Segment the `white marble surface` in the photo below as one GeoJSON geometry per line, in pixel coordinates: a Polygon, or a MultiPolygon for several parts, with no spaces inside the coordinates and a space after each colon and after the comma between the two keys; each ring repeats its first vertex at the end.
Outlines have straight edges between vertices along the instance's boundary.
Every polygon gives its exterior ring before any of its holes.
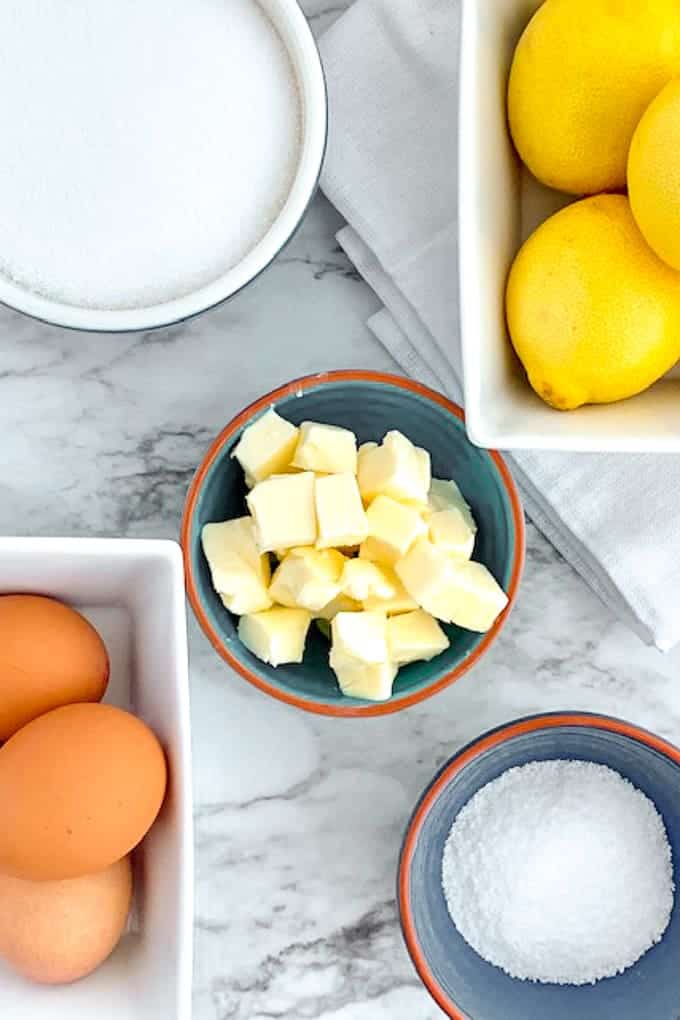
{"type": "MultiPolygon", "coordinates": [[[[316,719],[271,701],[229,672],[190,622],[196,834],[195,1020],[434,1020],[442,1015],[423,991],[402,947],[394,903],[395,866],[402,832],[415,798],[440,763],[463,743],[486,728],[525,713],[558,708],[585,709],[623,715],[680,743],[679,652],[666,657],[646,647],[614,620],[542,538],[530,527],[527,565],[518,604],[499,642],[477,668],[440,696],[399,715],[369,722],[316,719]]],[[[189,323],[157,333],[113,337],[68,333],[0,310],[0,534],[177,536],[184,494],[194,467],[211,437],[248,400],[288,378],[309,371],[342,366],[393,367],[363,324],[378,303],[334,245],[337,215],[319,197],[295,241],[263,277],[231,303],[189,323]]],[[[328,23],[344,5],[306,0],[317,27],[328,23]]]]}

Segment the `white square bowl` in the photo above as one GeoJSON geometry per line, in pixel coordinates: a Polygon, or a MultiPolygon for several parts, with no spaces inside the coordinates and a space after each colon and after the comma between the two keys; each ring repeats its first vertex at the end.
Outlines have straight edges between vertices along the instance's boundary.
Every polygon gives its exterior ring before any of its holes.
{"type": "Polygon", "coordinates": [[[645,392],[621,403],[580,408],[570,412],[558,412],[542,402],[530,387],[508,339],[504,311],[504,292],[509,267],[521,243],[542,220],[572,199],[540,186],[520,165],[509,136],[506,114],[507,81],[515,44],[541,0],[462,0],[460,61],[458,187],[460,317],[467,432],[474,444],[504,449],[525,448],[583,451],[680,452],[680,383],[677,368],[645,392]]]}
{"type": "Polygon", "coordinates": [[[135,854],[135,898],[130,929],[110,958],[96,972],[75,984],[59,987],[39,986],[23,980],[0,963],[0,1000],[2,1017],[21,1020],[191,1020],[193,880],[193,847],[187,644],[183,568],[179,546],[169,541],[106,539],[0,538],[0,593],[36,593],[54,596],[78,608],[98,629],[107,646],[111,662],[111,678],[105,700],[132,710],[151,726],[165,748],[169,770],[168,794],[157,821],[135,854]]]}

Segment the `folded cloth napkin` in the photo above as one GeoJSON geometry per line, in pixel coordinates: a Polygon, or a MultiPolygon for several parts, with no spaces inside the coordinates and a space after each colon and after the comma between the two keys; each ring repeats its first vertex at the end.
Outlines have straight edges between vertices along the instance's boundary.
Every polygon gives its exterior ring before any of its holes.
{"type": "MultiPolygon", "coordinates": [[[[321,187],[349,224],[337,235],[340,245],[385,305],[367,324],[405,372],[461,401],[456,282],[456,105],[459,10],[457,0],[358,0],[320,39],[329,91],[331,133],[321,187]]],[[[680,640],[680,458],[668,456],[548,453],[525,451],[507,454],[531,519],[615,612],[645,639],[665,651],[680,640]]]]}

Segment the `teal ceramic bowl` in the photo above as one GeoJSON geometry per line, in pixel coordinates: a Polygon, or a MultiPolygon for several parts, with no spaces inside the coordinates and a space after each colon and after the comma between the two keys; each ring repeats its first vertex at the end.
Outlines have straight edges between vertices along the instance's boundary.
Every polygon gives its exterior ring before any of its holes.
{"type": "Polygon", "coordinates": [[[201,626],[220,655],[246,679],[270,695],[305,710],[341,716],[379,715],[403,709],[441,690],[467,671],[493,643],[510,610],[517,592],[524,556],[524,521],[518,493],[501,455],[472,446],[466,435],[462,411],[443,396],[409,379],[364,371],[340,371],[299,379],[261,398],[239,414],[212,443],[190,486],[181,528],[188,596],[201,626]],[[342,696],[328,662],[328,644],[315,627],[310,630],[303,664],[272,667],[258,660],[237,638],[237,619],[225,609],[213,587],[200,541],[202,525],[244,515],[246,490],[242,470],[231,454],[245,427],[273,404],[281,415],[296,424],[308,419],[348,427],[356,433],[359,441],[380,440],[390,429],[397,429],[431,453],[433,476],[456,479],[479,525],[474,557],[486,565],[509,596],[509,605],[490,631],[483,635],[446,625],[451,647],[431,661],[414,663],[399,671],[391,699],[385,702],[367,702],[342,696]]]}

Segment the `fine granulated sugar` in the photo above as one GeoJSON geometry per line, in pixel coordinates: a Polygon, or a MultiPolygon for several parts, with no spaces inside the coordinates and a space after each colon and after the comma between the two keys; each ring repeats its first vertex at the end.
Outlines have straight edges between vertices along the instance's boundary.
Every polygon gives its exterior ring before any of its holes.
{"type": "Polygon", "coordinates": [[[660,940],[669,923],[674,897],[671,851],[662,819],[651,800],[615,771],[590,762],[553,760],[533,763],[507,771],[472,797],[455,819],[443,855],[443,885],[449,912],[460,934],[481,957],[515,977],[539,982],[581,985],[623,972],[660,940]]]}
{"type": "Polygon", "coordinates": [[[88,1],[4,0],[0,5],[0,270],[21,284],[48,297],[81,306],[110,309],[138,307],[181,296],[211,282],[242,259],[264,236],[289,194],[300,153],[300,102],[294,72],[283,43],[256,0],[117,0],[105,3],[88,1]]]}

